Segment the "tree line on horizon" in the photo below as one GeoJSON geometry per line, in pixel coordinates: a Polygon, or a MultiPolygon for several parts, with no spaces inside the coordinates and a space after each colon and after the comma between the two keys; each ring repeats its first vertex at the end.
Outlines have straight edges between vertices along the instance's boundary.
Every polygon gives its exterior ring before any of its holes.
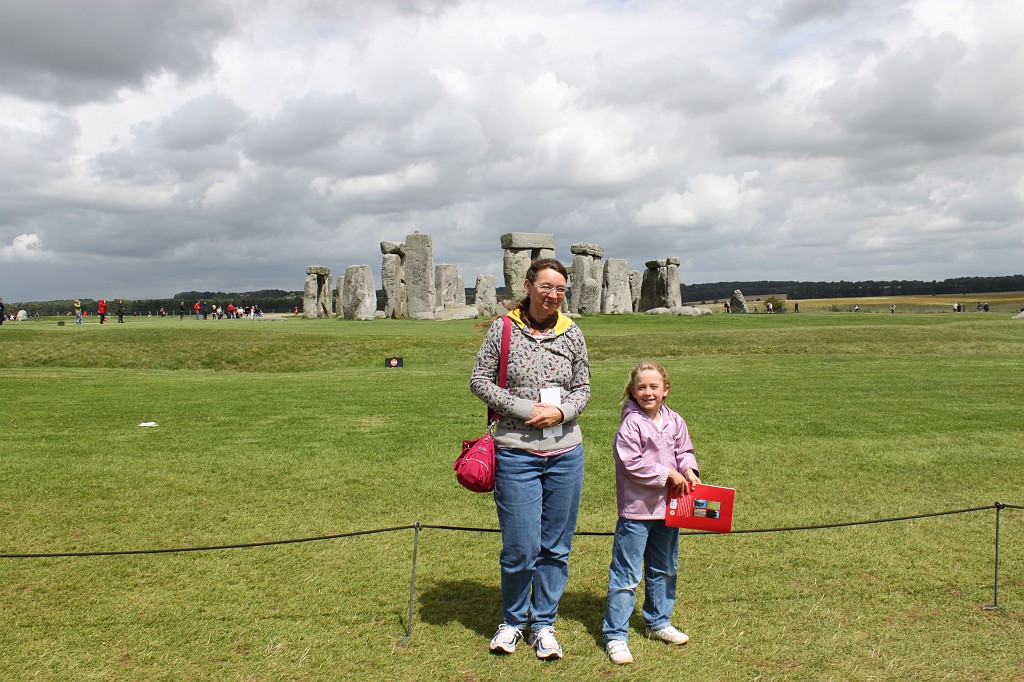
{"type": "MultiPolygon", "coordinates": [[[[683,300],[707,302],[728,299],[736,289],[741,290],[745,297],[784,294],[790,299],[846,298],[886,296],[987,293],[1024,291],[1024,274],[1006,276],[948,278],[941,281],[899,280],[812,282],[760,280],[688,284],[681,285],[683,300]]],[[[179,302],[184,302],[186,314],[192,314],[195,301],[226,307],[230,303],[239,306],[255,305],[265,312],[284,312],[302,308],[303,292],[271,289],[248,292],[185,291],[164,299],[124,299],[127,314],[156,315],[162,307],[168,315],[178,315],[179,302]]],[[[48,301],[8,302],[8,310],[25,310],[32,315],[65,315],[73,310],[74,298],[48,301]]],[[[84,309],[95,314],[98,299],[80,299],[84,309]]],[[[109,313],[115,313],[117,299],[107,299],[109,313]]],[[[470,301],[475,294],[475,288],[466,288],[470,301]]],[[[383,291],[378,291],[378,301],[382,300],[383,291]]],[[[499,287],[498,294],[503,295],[504,287],[499,287]]]]}

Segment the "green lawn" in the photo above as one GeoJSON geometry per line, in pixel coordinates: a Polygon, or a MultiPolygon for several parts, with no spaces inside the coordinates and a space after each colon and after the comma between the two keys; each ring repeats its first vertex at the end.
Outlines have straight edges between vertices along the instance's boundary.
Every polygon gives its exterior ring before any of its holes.
{"type": "MultiPolygon", "coordinates": [[[[412,639],[405,643],[413,530],[288,545],[191,553],[73,558],[0,559],[0,680],[676,679],[1024,679],[1024,509],[1001,512],[1000,613],[980,608],[993,602],[994,510],[840,529],[682,538],[676,621],[693,639],[681,650],[632,637],[636,666],[612,668],[599,645],[611,538],[578,536],[558,624],[566,659],[543,665],[527,650],[499,659],[485,649],[499,619],[498,535],[426,528],[420,533],[412,639]]],[[[468,376],[485,326],[474,321],[438,322],[303,320],[269,322],[130,318],[125,325],[22,323],[0,326],[0,432],[0,553],[60,553],[220,545],[317,536],[413,524],[497,527],[492,499],[460,489],[449,467],[461,440],[482,430],[485,410],[468,391],[468,376]],[[385,356],[404,356],[404,369],[384,369],[385,356]]],[[[623,383],[635,361],[647,355],[664,361],[674,385],[668,402],[691,426],[704,481],[737,488],[737,530],[823,524],[1024,502],[1024,322],[1005,315],[859,315],[843,314],[588,317],[580,320],[591,352],[594,397],[582,418],[588,462],[578,529],[609,532],[615,521],[614,470],[610,451],[623,383]]]]}

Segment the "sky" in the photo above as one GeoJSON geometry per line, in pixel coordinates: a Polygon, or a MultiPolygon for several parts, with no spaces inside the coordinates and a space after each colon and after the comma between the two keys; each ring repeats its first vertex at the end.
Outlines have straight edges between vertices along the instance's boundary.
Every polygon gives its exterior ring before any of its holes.
{"type": "Polygon", "coordinates": [[[432,236],[435,263],[455,263],[469,287],[481,273],[502,281],[501,233],[554,233],[557,257],[570,265],[572,243],[591,242],[640,271],[647,260],[678,256],[683,283],[762,280],[898,280],[1021,274],[1024,267],[1024,4],[1016,0],[478,0],[0,0],[0,298],[10,301],[79,298],[158,298],[184,291],[301,290],[307,265],[327,265],[337,277],[350,265],[370,264],[380,287],[381,240],[400,241],[417,230],[432,236]]]}

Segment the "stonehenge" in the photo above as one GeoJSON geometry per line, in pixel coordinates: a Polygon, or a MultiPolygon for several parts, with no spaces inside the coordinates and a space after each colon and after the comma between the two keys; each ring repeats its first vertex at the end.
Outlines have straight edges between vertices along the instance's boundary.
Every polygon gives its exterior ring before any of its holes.
{"type": "Polygon", "coordinates": [[[639,307],[638,312],[644,312],[656,308],[677,308],[682,306],[682,301],[678,271],[679,258],[671,258],[652,260],[645,263],[646,269],[642,276],[639,307]]]}
{"type": "MultiPolygon", "coordinates": [[[[469,304],[463,278],[455,265],[443,263],[435,266],[431,235],[416,231],[403,241],[380,241],[382,310],[378,310],[377,295],[372,274],[368,265],[348,266],[343,277],[338,276],[332,302],[330,269],[323,266],[308,266],[303,299],[303,313],[306,318],[329,317],[364,320],[386,318],[446,320],[496,316],[506,312],[511,302],[522,296],[521,287],[531,262],[539,258],[555,258],[555,234],[512,232],[500,235],[503,258],[504,296],[499,297],[494,275],[478,275],[475,282],[476,299],[469,304]]],[[[646,313],[654,314],[692,315],[711,314],[709,309],[682,305],[679,270],[680,258],[670,257],[646,261],[644,271],[629,271],[627,259],[605,257],[605,249],[596,243],[576,242],[569,247],[574,259],[569,269],[568,294],[562,305],[563,312],[580,315],[646,313]]],[[[736,290],[733,299],[733,309],[747,311],[742,294],[736,290]]]]}
{"type": "Polygon", "coordinates": [[[580,314],[591,314],[600,312],[602,300],[602,284],[604,277],[603,267],[600,262],[604,255],[604,251],[602,247],[593,244],[583,243],[572,244],[569,251],[574,255],[570,275],[571,288],[569,306],[569,312],[580,314]]]}
{"type": "Polygon", "coordinates": [[[303,298],[303,314],[305,318],[333,317],[331,297],[331,271],[329,267],[315,265],[306,267],[306,277],[303,298]]]}
{"type": "Polygon", "coordinates": [[[404,247],[405,253],[404,264],[408,318],[413,319],[435,319],[436,298],[434,261],[431,235],[416,233],[407,236],[404,247]]]}
{"type": "Polygon", "coordinates": [[[532,261],[541,258],[555,258],[555,236],[551,234],[513,232],[500,235],[500,243],[503,250],[503,269],[506,299],[514,300],[522,295],[522,285],[525,280],[526,273],[532,261]]]}
{"type": "Polygon", "coordinates": [[[342,315],[344,319],[357,320],[373,320],[377,307],[376,290],[371,269],[369,265],[354,265],[346,268],[343,286],[343,308],[342,315]]]}
{"type": "Polygon", "coordinates": [[[628,260],[611,258],[606,261],[604,266],[600,313],[605,314],[620,314],[634,312],[628,260]]]}

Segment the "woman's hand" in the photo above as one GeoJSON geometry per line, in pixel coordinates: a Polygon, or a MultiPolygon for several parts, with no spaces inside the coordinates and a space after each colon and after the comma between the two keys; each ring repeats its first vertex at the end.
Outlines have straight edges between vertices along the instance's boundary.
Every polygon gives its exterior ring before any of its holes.
{"type": "Polygon", "coordinates": [[[534,404],[530,418],[524,422],[526,425],[542,429],[552,427],[563,422],[564,416],[558,406],[543,402],[534,404]]]}

